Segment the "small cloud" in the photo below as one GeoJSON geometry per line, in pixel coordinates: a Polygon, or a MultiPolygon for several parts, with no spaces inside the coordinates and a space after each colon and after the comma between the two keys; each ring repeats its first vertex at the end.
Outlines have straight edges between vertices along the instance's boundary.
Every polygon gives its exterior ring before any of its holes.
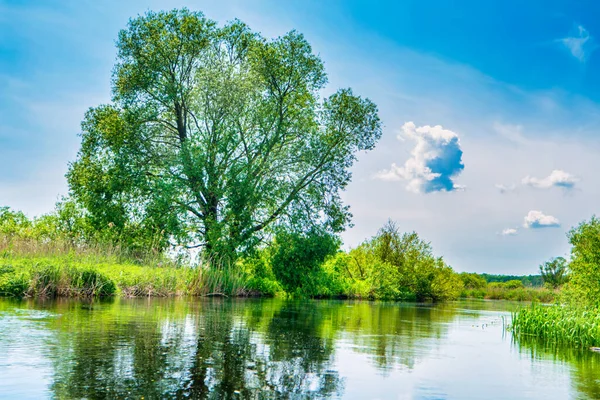
{"type": "Polygon", "coordinates": [[[391,181],[408,180],[407,190],[417,193],[427,193],[439,191],[455,191],[464,190],[465,187],[454,183],[453,179],[463,171],[464,165],[462,161],[462,152],[459,139],[457,134],[438,125],[417,127],[413,122],[406,122],[402,128],[403,133],[397,137],[401,140],[410,139],[416,142],[410,157],[402,167],[394,163],[389,169],[379,171],[374,178],[385,181],[391,181]]]}
{"type": "Polygon", "coordinates": [[[539,179],[534,177],[527,176],[522,180],[522,184],[536,188],[543,189],[548,189],[553,187],[557,187],[565,189],[572,189],[579,180],[578,178],[573,175],[562,170],[553,170],[550,175],[544,178],[539,179]]]}
{"type": "Polygon", "coordinates": [[[590,55],[597,49],[594,39],[584,27],[579,24],[574,35],[566,38],[558,39],[558,42],[566,48],[570,53],[570,54],[581,62],[585,62],[590,55]]]}
{"type": "Polygon", "coordinates": [[[532,210],[524,217],[524,221],[523,226],[526,228],[539,229],[537,228],[560,227],[560,222],[556,217],[544,214],[540,211],[532,210]]]}
{"type": "Polygon", "coordinates": [[[382,170],[375,174],[375,179],[381,180],[384,181],[399,181],[403,179],[402,176],[402,167],[397,166],[396,163],[392,163],[391,168],[388,170],[382,170]]]}
{"type": "Polygon", "coordinates": [[[516,236],[518,233],[517,229],[513,228],[507,228],[503,230],[502,229],[501,235],[504,236],[516,236]]]}
{"type": "Polygon", "coordinates": [[[503,194],[506,193],[516,190],[516,185],[513,184],[509,185],[500,184],[496,184],[495,186],[499,191],[499,192],[503,194]]]}

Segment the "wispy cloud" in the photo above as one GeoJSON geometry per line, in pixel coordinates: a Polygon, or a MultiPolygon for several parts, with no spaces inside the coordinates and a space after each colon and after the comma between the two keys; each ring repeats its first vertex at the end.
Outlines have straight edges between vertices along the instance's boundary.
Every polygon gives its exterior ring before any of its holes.
{"type": "Polygon", "coordinates": [[[408,180],[407,190],[417,193],[427,193],[439,191],[449,191],[464,190],[464,186],[455,184],[453,179],[463,171],[464,165],[462,161],[462,151],[458,136],[455,132],[444,129],[441,125],[431,126],[427,125],[418,127],[412,122],[406,122],[402,128],[402,134],[397,137],[401,140],[408,139],[417,142],[411,152],[411,156],[402,167],[393,163],[389,169],[380,171],[375,175],[376,179],[391,181],[408,180]]]}
{"type": "Polygon", "coordinates": [[[556,217],[549,215],[544,215],[542,211],[531,210],[524,218],[523,226],[526,228],[538,229],[539,228],[560,227],[560,222],[556,217]]]}
{"type": "Polygon", "coordinates": [[[593,37],[589,33],[582,25],[577,25],[576,32],[573,36],[566,37],[558,40],[558,42],[568,50],[570,54],[581,62],[585,62],[588,58],[597,48],[596,44],[593,37]]]}
{"type": "Polygon", "coordinates": [[[516,190],[516,185],[513,184],[509,185],[500,184],[496,184],[495,186],[499,191],[499,192],[503,194],[505,193],[512,192],[516,190]]]}
{"type": "Polygon", "coordinates": [[[578,178],[573,175],[562,170],[553,170],[550,175],[544,178],[538,178],[527,176],[521,181],[525,185],[541,189],[547,189],[555,187],[566,189],[572,189],[579,180],[578,178]]]}
{"type": "Polygon", "coordinates": [[[513,228],[507,228],[503,230],[502,229],[501,235],[504,236],[516,236],[518,233],[517,229],[513,228]]]}
{"type": "Polygon", "coordinates": [[[493,128],[500,136],[516,144],[527,144],[531,142],[524,136],[523,131],[523,125],[514,125],[495,122],[493,128]]]}

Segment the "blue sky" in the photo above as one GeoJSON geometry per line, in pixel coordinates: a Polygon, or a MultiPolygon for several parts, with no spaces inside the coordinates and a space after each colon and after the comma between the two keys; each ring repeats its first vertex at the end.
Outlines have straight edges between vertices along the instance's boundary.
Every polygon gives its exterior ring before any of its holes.
{"type": "Polygon", "coordinates": [[[388,217],[397,221],[402,230],[417,230],[457,271],[536,273],[538,264],[550,257],[569,253],[565,234],[570,227],[598,212],[600,182],[594,174],[600,167],[600,50],[599,4],[591,1],[402,1],[93,1],[0,1],[0,202],[35,216],[50,210],[59,195],[68,193],[64,175],[79,146],[79,124],[87,108],[110,101],[110,77],[115,55],[114,40],[129,18],[145,11],[185,6],[220,22],[239,18],[267,37],[275,37],[295,28],[304,34],[325,62],[330,82],[325,94],[346,86],[378,103],[385,128],[382,140],[374,151],[361,155],[354,169],[354,179],[344,196],[354,215],[354,227],[344,234],[345,246],[352,246],[375,233],[388,217]]]}

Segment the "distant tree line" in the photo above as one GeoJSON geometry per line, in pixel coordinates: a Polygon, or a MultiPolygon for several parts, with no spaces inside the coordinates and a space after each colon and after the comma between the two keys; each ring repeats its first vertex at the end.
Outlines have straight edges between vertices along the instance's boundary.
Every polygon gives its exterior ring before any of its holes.
{"type": "Polygon", "coordinates": [[[542,275],[514,275],[492,274],[483,273],[479,275],[481,275],[487,283],[495,282],[499,282],[503,283],[516,280],[522,282],[523,286],[528,287],[541,287],[545,284],[542,275]]]}

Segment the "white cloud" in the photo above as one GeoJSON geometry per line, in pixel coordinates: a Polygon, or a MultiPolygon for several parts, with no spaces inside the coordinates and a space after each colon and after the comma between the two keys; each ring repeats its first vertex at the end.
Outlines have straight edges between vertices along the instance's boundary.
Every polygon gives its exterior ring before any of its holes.
{"type": "Polygon", "coordinates": [[[572,56],[576,58],[581,62],[585,62],[589,56],[597,47],[594,42],[593,38],[583,26],[578,25],[576,34],[573,36],[560,39],[557,41],[560,43],[570,52],[572,56]]]}
{"type": "Polygon", "coordinates": [[[411,152],[411,156],[402,167],[393,163],[389,169],[380,171],[375,175],[376,179],[388,181],[408,180],[407,190],[417,193],[426,193],[438,191],[446,191],[465,190],[464,186],[455,184],[453,180],[465,168],[462,159],[462,152],[459,139],[457,134],[438,125],[434,126],[429,125],[418,127],[412,122],[406,122],[402,128],[402,134],[398,136],[398,140],[411,139],[417,143],[411,152]]]}
{"type": "Polygon", "coordinates": [[[551,227],[560,227],[560,222],[556,217],[549,215],[544,215],[541,211],[531,210],[528,215],[524,217],[524,221],[523,226],[526,228],[531,228],[533,229],[551,227]]]}
{"type": "Polygon", "coordinates": [[[541,189],[548,189],[553,187],[557,187],[567,189],[572,189],[579,180],[578,178],[573,175],[562,170],[553,170],[550,175],[544,178],[539,179],[534,177],[526,176],[522,181],[523,184],[529,186],[541,189]]]}
{"type": "Polygon", "coordinates": [[[501,235],[504,236],[516,236],[518,233],[517,229],[513,228],[507,228],[503,230],[502,229],[501,235]]]}
{"type": "Polygon", "coordinates": [[[516,185],[513,184],[509,185],[500,184],[496,184],[495,186],[502,194],[514,191],[516,189],[516,185]]]}

